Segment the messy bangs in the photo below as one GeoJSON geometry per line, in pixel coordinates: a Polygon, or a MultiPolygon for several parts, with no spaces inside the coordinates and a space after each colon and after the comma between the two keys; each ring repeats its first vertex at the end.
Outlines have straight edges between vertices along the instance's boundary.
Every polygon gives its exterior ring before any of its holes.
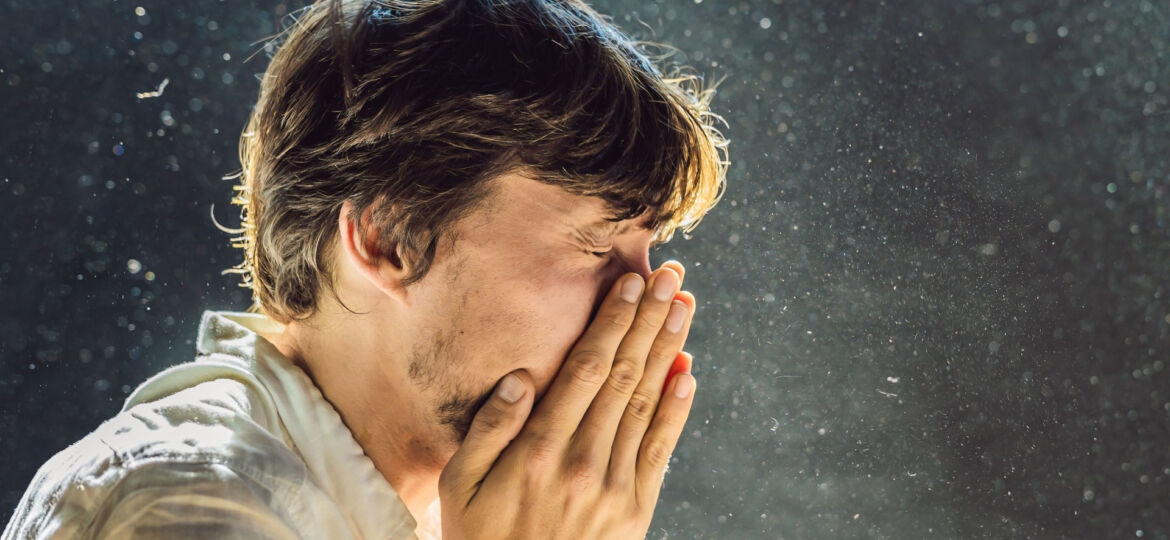
{"type": "Polygon", "coordinates": [[[657,231],[656,239],[668,242],[676,229],[692,230],[723,194],[727,164],[727,142],[716,125],[724,120],[708,110],[715,86],[705,87],[702,78],[673,66],[665,77],[657,65],[671,58],[657,46],[634,41],[602,22],[609,22],[583,6],[567,2],[563,16],[554,21],[572,41],[545,65],[524,64],[524,68],[544,71],[542,77],[556,85],[541,89],[541,95],[526,96],[533,101],[525,112],[537,116],[544,129],[534,133],[530,143],[520,145],[515,158],[538,179],[578,194],[602,197],[612,211],[611,221],[630,219],[649,211],[648,228],[657,231]],[[584,69],[580,66],[600,66],[605,68],[584,69]]]}
{"type": "Polygon", "coordinates": [[[543,160],[531,155],[524,161],[531,166],[551,164],[540,169],[539,179],[580,195],[596,196],[606,201],[612,215],[607,218],[612,221],[631,219],[648,212],[647,228],[656,231],[656,240],[669,241],[677,228],[689,233],[718,201],[724,189],[727,165],[727,142],[715,125],[721,118],[707,110],[713,89],[701,89],[702,80],[692,74],[658,81],[658,87],[650,91],[639,85],[637,91],[656,94],[652,96],[625,96],[608,103],[599,103],[596,112],[582,112],[581,124],[591,124],[578,133],[596,134],[566,145],[541,149],[548,151],[543,160]]]}
{"type": "MultiPolygon", "coordinates": [[[[466,148],[481,148],[493,153],[491,173],[514,167],[537,179],[578,194],[597,196],[608,202],[615,220],[629,219],[650,210],[650,225],[666,241],[679,226],[690,231],[721,196],[727,164],[727,142],[714,124],[723,120],[708,110],[714,87],[704,88],[702,78],[674,66],[666,77],[658,66],[670,58],[665,48],[635,41],[618,30],[609,19],[580,2],[479,1],[434,3],[430,8],[412,11],[393,7],[395,2],[374,2],[359,17],[370,22],[370,44],[375,45],[381,40],[395,41],[397,50],[449,69],[433,70],[440,80],[416,82],[415,87],[429,88],[431,99],[453,103],[470,95],[485,115],[510,116],[509,133],[494,133],[490,123],[471,118],[451,126],[450,134],[467,138],[466,148]],[[458,27],[461,39],[456,42],[429,42],[446,27],[458,27]]],[[[402,71],[394,63],[375,70],[375,77],[402,71]]]]}

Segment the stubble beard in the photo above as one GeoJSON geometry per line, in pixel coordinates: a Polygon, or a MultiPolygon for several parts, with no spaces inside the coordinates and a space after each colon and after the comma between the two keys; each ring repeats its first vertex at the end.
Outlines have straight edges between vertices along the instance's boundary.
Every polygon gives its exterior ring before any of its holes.
{"type": "Polygon", "coordinates": [[[452,348],[453,334],[445,332],[441,329],[435,329],[427,339],[421,340],[411,353],[408,374],[411,382],[426,392],[437,392],[439,397],[433,411],[438,423],[443,426],[449,442],[456,446],[460,445],[466,437],[476,413],[491,395],[492,388],[480,391],[468,391],[460,387],[459,382],[453,375],[457,367],[452,348]]]}

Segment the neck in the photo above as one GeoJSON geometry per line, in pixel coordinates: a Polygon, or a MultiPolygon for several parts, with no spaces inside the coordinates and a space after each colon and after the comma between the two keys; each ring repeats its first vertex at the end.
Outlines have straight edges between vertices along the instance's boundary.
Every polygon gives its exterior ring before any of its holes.
{"type": "Polygon", "coordinates": [[[429,406],[409,383],[406,367],[408,348],[388,347],[384,334],[365,327],[369,320],[354,316],[334,325],[315,322],[311,326],[296,322],[290,323],[281,335],[268,337],[280,352],[305,371],[327,400],[337,411],[359,445],[402,500],[421,528],[430,525],[423,522],[428,508],[437,497],[438,478],[451,453],[444,450],[440,437],[433,427],[429,406]]]}

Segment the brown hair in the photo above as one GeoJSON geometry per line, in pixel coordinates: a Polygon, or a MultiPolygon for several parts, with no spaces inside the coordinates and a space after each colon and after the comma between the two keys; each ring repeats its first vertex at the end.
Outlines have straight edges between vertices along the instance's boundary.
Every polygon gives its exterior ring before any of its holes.
{"type": "Polygon", "coordinates": [[[320,288],[333,288],[328,257],[343,203],[351,200],[358,231],[373,225],[380,245],[398,244],[412,268],[408,285],[426,275],[442,234],[486,197],[485,180],[513,171],[581,195],[599,196],[612,207],[614,221],[638,216],[648,209],[659,240],[668,241],[677,227],[689,232],[721,196],[727,164],[725,143],[707,107],[714,89],[701,87],[701,78],[677,69],[665,75],[650,60],[649,46],[632,41],[605,18],[577,0],[320,0],[304,9],[291,25],[264,45],[273,57],[261,81],[258,101],[240,141],[241,169],[233,203],[241,205],[242,227],[231,230],[233,246],[244,249],[244,262],[224,272],[243,274],[243,286],[254,289],[253,310],[285,323],[313,315],[320,288]],[[371,223],[359,223],[367,208],[373,208],[371,223]]]}

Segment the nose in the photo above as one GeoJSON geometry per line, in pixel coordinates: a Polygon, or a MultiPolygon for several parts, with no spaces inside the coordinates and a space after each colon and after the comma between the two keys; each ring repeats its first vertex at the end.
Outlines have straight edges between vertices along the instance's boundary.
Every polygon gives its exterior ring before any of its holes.
{"type": "Polygon", "coordinates": [[[593,313],[599,308],[601,301],[620,277],[628,273],[635,273],[640,275],[644,280],[648,280],[652,270],[649,259],[649,249],[637,250],[639,251],[626,252],[617,257],[606,269],[595,302],[593,313]]]}
{"type": "Polygon", "coordinates": [[[644,279],[648,279],[652,270],[649,259],[649,249],[637,251],[621,259],[621,269],[615,278],[627,272],[632,272],[641,275],[644,279]]]}

